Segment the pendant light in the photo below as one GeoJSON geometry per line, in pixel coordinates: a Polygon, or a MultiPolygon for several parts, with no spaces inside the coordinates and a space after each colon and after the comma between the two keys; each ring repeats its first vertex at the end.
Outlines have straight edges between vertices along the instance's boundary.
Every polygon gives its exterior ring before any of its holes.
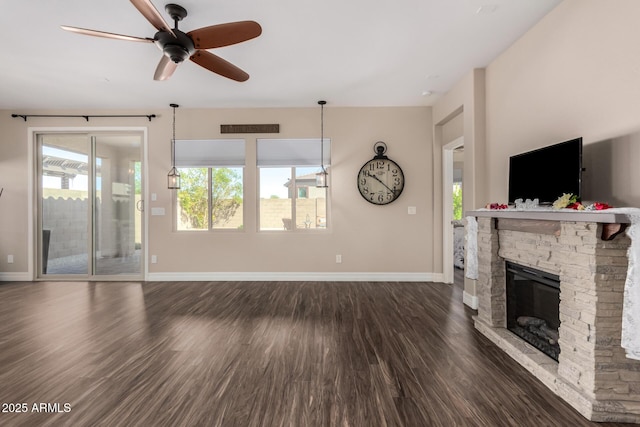
{"type": "Polygon", "coordinates": [[[324,105],[328,102],[321,100],[317,102],[321,107],[321,160],[321,171],[316,174],[316,187],[321,188],[328,188],[328,173],[324,166],[324,119],[324,105]]]}
{"type": "Polygon", "coordinates": [[[170,105],[173,109],[173,134],[171,142],[172,155],[171,156],[171,163],[172,167],[167,176],[168,180],[168,189],[180,189],[180,175],[178,171],[175,166],[175,109],[180,105],[171,103],[170,105]]]}

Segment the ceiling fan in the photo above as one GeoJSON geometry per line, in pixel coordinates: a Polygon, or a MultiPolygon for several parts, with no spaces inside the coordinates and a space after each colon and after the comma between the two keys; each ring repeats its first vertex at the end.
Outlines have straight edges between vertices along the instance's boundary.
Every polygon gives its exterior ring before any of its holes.
{"type": "Polygon", "coordinates": [[[172,75],[179,64],[188,58],[197,64],[215,73],[233,80],[241,82],[245,81],[249,78],[249,74],[224,59],[205,50],[215,48],[232,45],[258,37],[262,31],[262,27],[255,21],[241,21],[209,26],[201,28],[185,33],[178,29],[178,22],[187,16],[187,11],[182,6],[175,4],[167,4],[164,8],[174,21],[174,29],[170,27],[159,12],[149,0],[129,0],[138,10],[158,31],[153,38],[145,38],[68,26],[60,26],[64,30],[86,35],[123,40],[153,43],[162,51],[163,55],[155,71],[154,80],[166,80],[172,75]]]}

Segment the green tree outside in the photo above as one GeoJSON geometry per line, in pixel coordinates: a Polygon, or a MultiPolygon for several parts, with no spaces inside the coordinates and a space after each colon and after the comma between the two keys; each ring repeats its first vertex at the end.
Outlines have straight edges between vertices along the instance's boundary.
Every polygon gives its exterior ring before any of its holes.
{"type": "MultiPolygon", "coordinates": [[[[209,204],[208,183],[209,168],[185,168],[179,170],[181,177],[181,188],[178,194],[178,199],[181,209],[183,222],[190,224],[193,229],[208,229],[207,213],[209,204]]],[[[225,224],[236,212],[242,203],[243,188],[242,181],[242,174],[230,168],[211,168],[211,221],[212,227],[225,224]]]]}
{"type": "Polygon", "coordinates": [[[242,203],[243,191],[242,177],[240,173],[228,168],[216,168],[212,170],[212,210],[211,214],[212,220],[212,226],[221,225],[229,221],[233,216],[242,203]]]}
{"type": "Polygon", "coordinates": [[[462,220],[462,186],[459,184],[454,184],[453,189],[453,220],[462,220]]]}

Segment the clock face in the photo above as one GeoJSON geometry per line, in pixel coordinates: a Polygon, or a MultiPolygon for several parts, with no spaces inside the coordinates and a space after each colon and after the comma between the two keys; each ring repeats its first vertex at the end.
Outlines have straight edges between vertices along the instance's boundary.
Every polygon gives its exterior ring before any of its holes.
{"type": "Polygon", "coordinates": [[[363,198],[369,202],[378,205],[384,205],[392,202],[398,198],[402,192],[404,185],[404,176],[400,167],[393,161],[385,157],[386,158],[374,158],[363,165],[358,174],[358,189],[363,198]]]}

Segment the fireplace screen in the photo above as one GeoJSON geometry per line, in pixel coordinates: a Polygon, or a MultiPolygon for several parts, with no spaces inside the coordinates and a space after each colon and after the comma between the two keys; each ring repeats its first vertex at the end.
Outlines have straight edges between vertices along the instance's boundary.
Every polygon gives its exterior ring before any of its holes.
{"type": "Polygon", "coordinates": [[[511,331],[557,361],[560,351],[560,347],[558,343],[558,335],[560,322],[559,317],[560,289],[559,277],[555,275],[506,261],[507,328],[511,331]]]}

